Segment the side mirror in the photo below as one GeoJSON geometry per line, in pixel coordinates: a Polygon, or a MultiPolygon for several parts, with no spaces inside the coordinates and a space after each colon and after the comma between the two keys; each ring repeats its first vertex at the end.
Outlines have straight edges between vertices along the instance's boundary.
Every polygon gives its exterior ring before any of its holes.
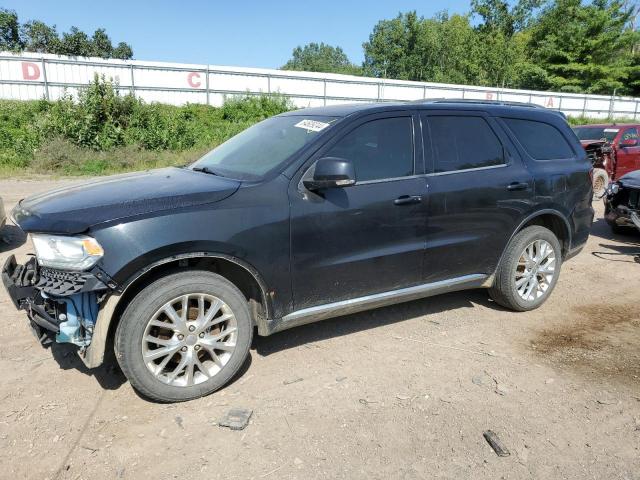
{"type": "Polygon", "coordinates": [[[634,138],[628,138],[621,141],[620,140],[619,146],[623,148],[632,147],[634,147],[638,145],[638,140],[634,138]]]}
{"type": "Polygon", "coordinates": [[[314,191],[320,189],[342,187],[350,186],[356,183],[355,169],[353,164],[350,160],[334,157],[323,157],[316,162],[313,178],[303,180],[303,183],[307,189],[314,191]]]}

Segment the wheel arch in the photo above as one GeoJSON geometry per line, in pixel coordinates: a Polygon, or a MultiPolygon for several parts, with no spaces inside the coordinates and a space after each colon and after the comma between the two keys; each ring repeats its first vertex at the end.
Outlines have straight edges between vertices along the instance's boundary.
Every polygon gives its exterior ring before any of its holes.
{"type": "Polygon", "coordinates": [[[104,360],[107,344],[111,342],[120,318],[126,307],[135,296],[152,282],[170,273],[182,270],[203,270],[218,273],[239,288],[251,305],[251,313],[255,323],[260,323],[263,318],[268,318],[272,311],[272,307],[266,284],[259,272],[253,266],[238,258],[227,254],[212,252],[194,252],[174,255],[154,261],[147,266],[135,272],[122,286],[120,293],[110,295],[103,303],[100,308],[91,343],[81,356],[87,367],[94,368],[102,364],[104,360]]]}
{"type": "Polygon", "coordinates": [[[558,210],[548,208],[540,210],[531,213],[522,220],[513,232],[506,244],[500,259],[500,262],[511,240],[521,231],[525,228],[532,225],[538,225],[550,229],[558,239],[560,243],[562,251],[562,256],[564,259],[570,249],[572,239],[571,226],[566,216],[558,210]]]}

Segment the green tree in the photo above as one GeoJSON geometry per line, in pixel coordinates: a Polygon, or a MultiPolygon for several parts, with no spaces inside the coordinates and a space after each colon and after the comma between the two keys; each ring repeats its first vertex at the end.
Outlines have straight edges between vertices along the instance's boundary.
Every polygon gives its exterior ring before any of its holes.
{"type": "Polygon", "coordinates": [[[21,25],[16,12],[0,8],[0,50],[19,51],[25,50],[31,52],[61,54],[75,56],[98,56],[104,58],[116,58],[125,60],[133,57],[132,47],[125,42],[121,42],[114,48],[106,30],[101,28],[96,30],[92,37],[74,26],[68,31],[59,36],[55,25],[50,26],[39,20],[31,20],[21,25]]]}
{"type": "Polygon", "coordinates": [[[563,91],[611,94],[615,89],[620,94],[631,94],[638,93],[637,84],[628,82],[638,77],[638,68],[633,49],[638,45],[639,33],[630,25],[635,12],[622,0],[595,0],[585,4],[579,0],[557,0],[546,7],[532,27],[529,48],[532,61],[548,73],[551,88],[563,91]]]}
{"type": "Polygon", "coordinates": [[[514,6],[510,6],[509,2],[502,0],[471,0],[471,6],[472,8],[471,13],[482,18],[482,22],[479,27],[480,30],[491,32],[499,31],[507,38],[511,38],[514,34],[525,29],[529,24],[534,16],[535,10],[545,3],[545,0],[518,0],[514,6]]]}
{"type": "Polygon", "coordinates": [[[69,32],[62,33],[60,52],[65,55],[76,56],[91,56],[94,50],[93,45],[91,40],[85,32],[81,31],[76,27],[72,26],[69,32]]]}
{"type": "Polygon", "coordinates": [[[402,13],[392,20],[381,20],[374,28],[367,43],[366,41],[363,46],[365,56],[364,63],[365,74],[377,77],[410,80],[420,80],[422,76],[420,72],[423,68],[421,64],[418,41],[420,34],[422,19],[418,17],[416,11],[402,13]]]}
{"type": "Polygon", "coordinates": [[[429,19],[419,17],[414,11],[400,14],[394,19],[380,21],[374,28],[367,42],[363,45],[365,55],[364,68],[366,74],[372,76],[410,80],[468,84],[480,82],[484,78],[482,65],[479,60],[480,50],[476,32],[471,25],[469,15],[448,15],[445,11],[429,19]]]}
{"type": "Polygon", "coordinates": [[[12,51],[19,50],[23,47],[20,35],[20,27],[17,15],[15,11],[0,8],[0,50],[5,50],[12,51]]]}
{"type": "Polygon", "coordinates": [[[298,46],[293,50],[292,57],[286,64],[282,66],[282,70],[291,70],[317,72],[337,73],[357,75],[361,74],[361,69],[352,63],[344,52],[340,46],[336,47],[322,43],[311,43],[302,47],[298,46]]]}
{"type": "Polygon", "coordinates": [[[104,29],[101,28],[96,30],[93,35],[91,42],[93,46],[93,50],[92,55],[104,58],[108,58],[112,57],[113,51],[113,46],[111,40],[104,29]]]}
{"type": "Polygon", "coordinates": [[[113,50],[112,54],[112,58],[124,60],[132,59],[133,55],[133,51],[130,45],[124,42],[119,42],[117,46],[113,50]]]}
{"type": "Polygon", "coordinates": [[[476,26],[479,62],[483,66],[480,84],[499,87],[538,88],[542,85],[548,85],[546,78],[546,73],[528,61],[526,45],[528,37],[527,29],[535,17],[535,13],[545,0],[519,0],[513,5],[504,0],[471,0],[472,15],[479,17],[482,21],[476,26]]]}
{"type": "Polygon", "coordinates": [[[25,23],[21,28],[21,33],[24,50],[31,52],[48,53],[59,53],[61,45],[59,37],[55,26],[49,26],[42,22],[36,20],[25,23]]]}

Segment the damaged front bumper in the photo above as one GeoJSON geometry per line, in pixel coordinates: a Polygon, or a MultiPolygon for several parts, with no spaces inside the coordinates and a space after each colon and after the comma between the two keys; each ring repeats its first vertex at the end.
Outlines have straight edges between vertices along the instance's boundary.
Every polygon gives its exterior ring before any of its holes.
{"type": "Polygon", "coordinates": [[[29,319],[31,327],[37,338],[44,344],[49,343],[54,340],[58,343],[71,343],[80,347],[81,356],[91,343],[99,311],[99,302],[109,293],[111,283],[102,272],[95,273],[87,272],[69,272],[39,267],[34,257],[23,265],[16,264],[15,256],[11,255],[4,264],[1,274],[3,283],[14,305],[20,310],[25,310],[29,319]]]}
{"type": "Polygon", "coordinates": [[[628,227],[640,229],[640,208],[632,208],[628,205],[623,205],[619,204],[614,207],[610,201],[605,203],[605,219],[608,224],[612,226],[628,227]]]}

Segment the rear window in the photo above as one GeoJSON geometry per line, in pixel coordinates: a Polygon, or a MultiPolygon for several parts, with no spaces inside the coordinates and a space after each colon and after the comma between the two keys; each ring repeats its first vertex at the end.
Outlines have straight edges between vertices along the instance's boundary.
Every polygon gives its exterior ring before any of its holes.
{"type": "Polygon", "coordinates": [[[574,153],[566,139],[557,128],[549,124],[537,121],[508,118],[502,118],[514,134],[522,146],[533,159],[539,160],[565,159],[574,157],[574,153]]]}

